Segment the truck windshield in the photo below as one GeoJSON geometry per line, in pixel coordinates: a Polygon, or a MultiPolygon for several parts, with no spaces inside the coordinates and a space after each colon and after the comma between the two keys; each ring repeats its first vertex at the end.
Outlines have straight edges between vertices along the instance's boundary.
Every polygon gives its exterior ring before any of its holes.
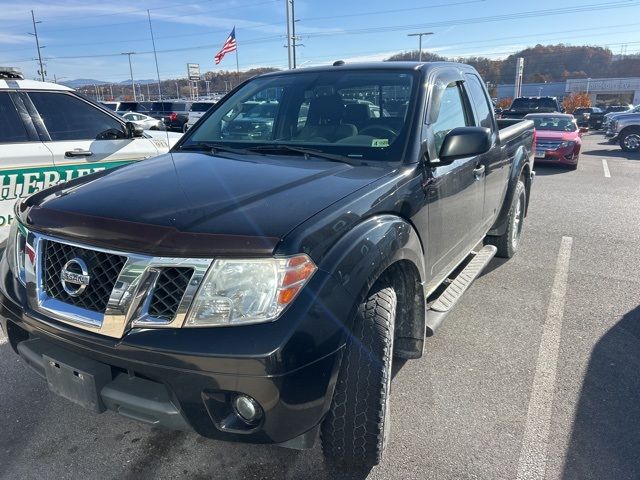
{"type": "Polygon", "coordinates": [[[512,102],[511,109],[514,110],[526,110],[547,109],[551,109],[555,111],[557,108],[557,102],[550,98],[517,98],[512,102]]]}
{"type": "MultiPolygon", "coordinates": [[[[316,151],[363,159],[400,161],[408,133],[408,111],[416,90],[415,72],[397,71],[336,70],[331,72],[300,72],[262,77],[251,81],[217,105],[215,111],[197,128],[189,132],[183,146],[213,143],[238,148],[254,148],[260,146],[288,146],[312,148],[316,151]]],[[[280,149],[277,151],[295,154],[296,149],[280,149]]]]}

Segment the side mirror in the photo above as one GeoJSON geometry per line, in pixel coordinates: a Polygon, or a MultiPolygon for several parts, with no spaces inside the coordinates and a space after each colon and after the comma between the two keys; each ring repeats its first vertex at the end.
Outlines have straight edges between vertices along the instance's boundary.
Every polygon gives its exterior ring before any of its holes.
{"type": "Polygon", "coordinates": [[[126,126],[127,134],[128,138],[138,138],[143,136],[144,135],[144,131],[142,127],[142,126],[135,124],[131,122],[126,122],[126,126]]]}
{"type": "Polygon", "coordinates": [[[479,127],[459,127],[451,130],[447,133],[443,141],[439,154],[439,165],[448,164],[459,158],[468,157],[482,154],[488,152],[492,146],[491,131],[489,128],[479,127]]]}

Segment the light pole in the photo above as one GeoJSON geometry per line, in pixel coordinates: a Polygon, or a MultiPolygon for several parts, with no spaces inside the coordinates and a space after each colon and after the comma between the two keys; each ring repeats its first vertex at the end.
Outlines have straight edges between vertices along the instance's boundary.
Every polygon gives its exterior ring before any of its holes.
{"type": "Polygon", "coordinates": [[[176,99],[180,99],[180,94],[179,89],[178,82],[174,82],[176,87],[176,99]]]}
{"type": "Polygon", "coordinates": [[[209,88],[210,82],[209,80],[205,80],[207,96],[208,97],[210,96],[210,92],[209,88]]]}
{"type": "Polygon", "coordinates": [[[433,32],[420,32],[418,33],[414,33],[408,34],[409,37],[413,37],[418,36],[419,38],[419,61],[422,61],[422,37],[424,36],[433,35],[433,32]]]}
{"type": "Polygon", "coordinates": [[[113,92],[113,87],[111,83],[109,86],[110,92],[110,96],[112,100],[114,99],[113,92]]]}
{"type": "Polygon", "coordinates": [[[131,55],[135,54],[135,52],[125,52],[121,54],[126,56],[127,54],[129,63],[131,80],[131,85],[132,85],[134,101],[137,101],[136,89],[135,86],[133,74],[132,70],[131,55]]]}

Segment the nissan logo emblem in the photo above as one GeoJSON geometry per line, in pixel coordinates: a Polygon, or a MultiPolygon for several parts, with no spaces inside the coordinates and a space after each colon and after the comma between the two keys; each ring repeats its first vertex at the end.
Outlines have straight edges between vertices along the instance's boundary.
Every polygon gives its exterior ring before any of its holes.
{"type": "Polygon", "coordinates": [[[75,258],[68,261],[63,267],[60,274],[62,287],[67,294],[73,297],[77,297],[85,291],[90,282],[90,277],[88,274],[88,269],[86,264],[81,258],[75,258]]]}

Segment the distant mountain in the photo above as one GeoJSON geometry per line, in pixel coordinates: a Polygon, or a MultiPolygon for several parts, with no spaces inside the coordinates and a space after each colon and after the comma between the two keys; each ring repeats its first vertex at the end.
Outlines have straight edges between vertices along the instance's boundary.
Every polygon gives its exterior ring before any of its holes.
{"type": "Polygon", "coordinates": [[[71,88],[77,88],[89,85],[104,85],[109,83],[100,80],[90,79],[73,79],[75,80],[62,81],[58,83],[67,86],[71,88]]]}
{"type": "MultiPolygon", "coordinates": [[[[125,80],[118,82],[108,82],[100,80],[92,79],[76,79],[72,80],[58,82],[71,88],[78,88],[86,86],[101,85],[130,85],[132,80],[125,80]]],[[[157,83],[157,80],[147,79],[141,80],[135,80],[136,84],[144,85],[157,83]]]]}

